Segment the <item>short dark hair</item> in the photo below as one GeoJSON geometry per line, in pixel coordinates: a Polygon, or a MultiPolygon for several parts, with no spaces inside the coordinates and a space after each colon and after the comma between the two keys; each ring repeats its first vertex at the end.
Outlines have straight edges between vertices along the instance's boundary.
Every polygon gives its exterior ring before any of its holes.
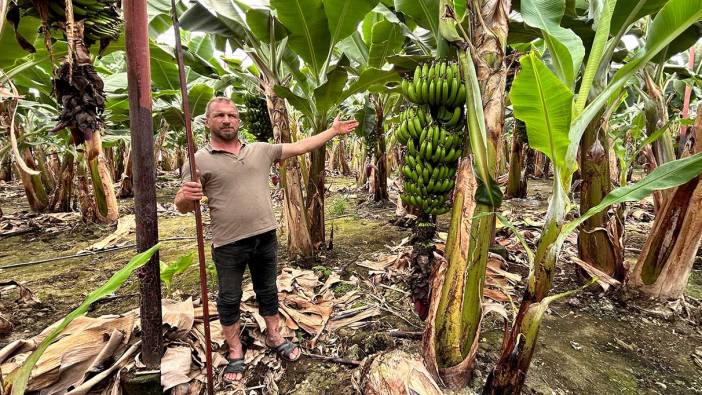
{"type": "Polygon", "coordinates": [[[206,110],[205,115],[207,117],[209,116],[210,108],[211,104],[217,102],[223,102],[231,104],[237,111],[238,113],[238,108],[234,102],[233,100],[228,97],[222,96],[215,96],[209,100],[206,106],[206,110]]]}

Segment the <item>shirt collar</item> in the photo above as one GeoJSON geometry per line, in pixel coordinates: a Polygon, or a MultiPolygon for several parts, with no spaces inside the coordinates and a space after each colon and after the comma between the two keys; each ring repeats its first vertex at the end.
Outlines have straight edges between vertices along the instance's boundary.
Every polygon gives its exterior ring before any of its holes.
{"type": "MultiPolygon", "coordinates": [[[[213,148],[210,143],[207,143],[204,147],[207,152],[211,154],[214,153],[219,152],[223,152],[228,153],[228,151],[225,151],[213,148]]],[[[243,141],[241,141],[241,144],[240,153],[242,149],[247,146],[247,143],[243,141]]]]}

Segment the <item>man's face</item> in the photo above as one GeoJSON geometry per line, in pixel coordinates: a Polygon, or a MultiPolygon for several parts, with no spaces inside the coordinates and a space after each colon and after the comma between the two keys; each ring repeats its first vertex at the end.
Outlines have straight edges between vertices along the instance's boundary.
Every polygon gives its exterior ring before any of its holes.
{"type": "Polygon", "coordinates": [[[206,125],[211,132],[220,139],[226,141],[232,141],[237,139],[240,122],[238,110],[230,103],[222,101],[223,102],[215,102],[211,103],[206,121],[206,125]]]}

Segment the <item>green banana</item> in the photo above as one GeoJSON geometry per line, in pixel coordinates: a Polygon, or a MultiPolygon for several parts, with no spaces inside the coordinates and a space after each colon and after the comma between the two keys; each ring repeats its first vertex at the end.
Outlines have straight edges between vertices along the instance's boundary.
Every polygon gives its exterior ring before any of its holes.
{"type": "Polygon", "coordinates": [[[407,93],[407,95],[410,101],[414,103],[416,103],[418,102],[416,93],[415,86],[414,84],[408,84],[407,93]]]}
{"type": "Polygon", "coordinates": [[[414,117],[411,121],[413,125],[416,132],[417,138],[421,133],[422,129],[423,129],[419,120],[418,117],[414,117]]]}
{"type": "Polygon", "coordinates": [[[406,157],[408,165],[413,168],[416,167],[416,162],[413,157],[414,156],[409,155],[406,157]]]}
{"type": "Polygon", "coordinates": [[[414,140],[413,139],[409,139],[407,144],[408,150],[408,152],[412,155],[416,156],[417,152],[414,144],[414,140]]]}
{"type": "Polygon", "coordinates": [[[457,106],[459,107],[455,107],[454,111],[450,119],[446,124],[449,126],[454,126],[458,124],[460,120],[462,112],[462,106],[457,106]]]}
{"type": "Polygon", "coordinates": [[[435,104],[435,100],[436,86],[435,80],[431,80],[430,84],[429,85],[429,104],[433,105],[435,104]]]}
{"type": "Polygon", "coordinates": [[[459,92],[458,93],[455,102],[452,104],[455,106],[465,103],[466,96],[466,92],[465,85],[461,84],[459,88],[459,92]]]}

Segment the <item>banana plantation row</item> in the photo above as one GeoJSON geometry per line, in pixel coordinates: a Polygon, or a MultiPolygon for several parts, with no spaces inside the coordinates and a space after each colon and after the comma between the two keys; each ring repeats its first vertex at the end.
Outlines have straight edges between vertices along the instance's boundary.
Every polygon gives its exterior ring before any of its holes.
{"type": "MultiPolygon", "coordinates": [[[[197,146],[208,139],[202,121],[206,103],[215,96],[230,96],[241,110],[245,140],[290,143],[324,131],[338,112],[359,120],[358,133],[301,157],[284,160],[271,178],[284,190],[283,211],[289,255],[310,262],[325,241],[325,176],[330,170],[357,177],[376,201],[389,200],[387,180],[400,178],[399,213],[415,217],[412,297],[417,314],[425,321],[424,362],[430,372],[448,387],[464,388],[474,365],[484,312],[482,291],[488,257],[498,221],[522,236],[499,212],[503,199],[526,198],[529,177],[551,177],[553,185],[539,242],[533,252],[523,242],[531,267],[525,290],[506,331],[501,356],[486,381],[484,393],[519,394],[531,362],[541,321],[550,303],[572,293],[551,294],[562,245],[575,230],[583,274],[614,284],[630,299],[682,299],[702,237],[702,184],[702,86],[700,82],[702,0],[589,1],[543,0],[472,0],[271,0],[269,7],[255,8],[242,1],[196,0],[176,3],[184,47],[190,114],[183,114],[172,36],[170,0],[148,1],[153,111],[154,158],[163,171],[180,170],[186,157],[185,118],[193,119],[197,146]],[[636,202],[652,194],[656,219],[636,263],[624,262],[627,202],[636,202]],[[434,260],[437,217],[447,214],[450,225],[443,260],[434,260]]],[[[130,148],[126,58],[120,2],[105,0],[42,1],[14,0],[4,3],[0,42],[0,142],[0,179],[20,178],[33,212],[81,211],[83,220],[110,223],[117,221],[119,200],[133,196],[130,148]]]]}

